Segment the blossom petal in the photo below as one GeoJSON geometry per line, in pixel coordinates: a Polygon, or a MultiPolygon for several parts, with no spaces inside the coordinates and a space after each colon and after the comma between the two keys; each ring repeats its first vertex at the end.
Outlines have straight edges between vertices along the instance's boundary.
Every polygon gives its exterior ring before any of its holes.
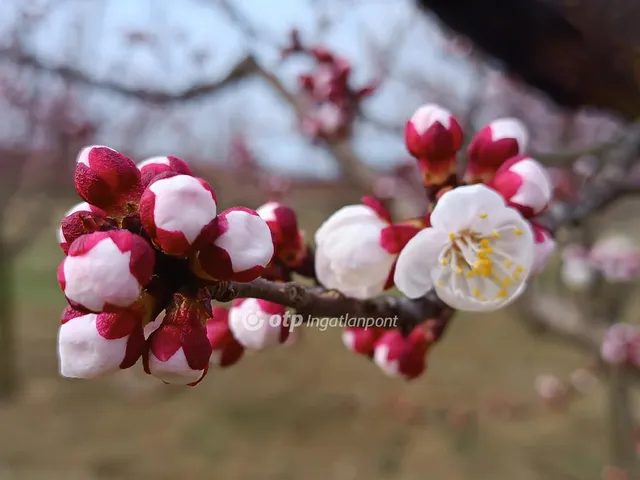
{"type": "Polygon", "coordinates": [[[315,237],[316,244],[322,243],[326,234],[334,230],[353,223],[358,222],[376,219],[386,227],[386,223],[381,220],[371,208],[363,205],[349,205],[338,210],[325,221],[316,232],[315,237]]]}
{"type": "Polygon", "coordinates": [[[399,255],[394,276],[394,281],[397,287],[402,293],[411,298],[417,298],[427,293],[433,286],[433,270],[437,266],[441,252],[446,248],[448,238],[446,232],[433,228],[428,228],[423,230],[410,240],[399,255]]]}
{"type": "Polygon", "coordinates": [[[449,232],[460,231],[471,227],[472,222],[476,222],[480,214],[496,212],[504,209],[505,201],[497,192],[483,185],[478,184],[459,187],[445,193],[439,200],[430,217],[432,226],[437,229],[449,232]]]}

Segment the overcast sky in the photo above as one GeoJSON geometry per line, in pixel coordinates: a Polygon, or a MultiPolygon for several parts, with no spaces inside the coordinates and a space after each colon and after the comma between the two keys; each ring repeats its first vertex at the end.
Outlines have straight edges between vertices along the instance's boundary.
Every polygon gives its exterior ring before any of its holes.
{"type": "MultiPolygon", "coordinates": [[[[97,78],[116,80],[124,85],[179,92],[198,82],[214,80],[224,75],[250,48],[257,53],[259,59],[293,89],[296,74],[305,64],[298,62],[283,66],[277,64],[277,51],[265,42],[252,43],[216,5],[216,0],[64,0],[30,36],[30,47],[43,61],[55,65],[73,64],[97,78]],[[152,45],[132,45],[126,37],[130,32],[145,32],[154,38],[152,45]],[[199,52],[207,54],[207,62],[199,68],[192,58],[199,52]]],[[[323,41],[353,62],[355,83],[368,81],[376,71],[372,56],[375,44],[387,45],[400,27],[405,33],[401,46],[394,51],[394,72],[415,71],[450,88],[452,95],[445,99],[424,98],[393,79],[365,105],[372,116],[400,123],[422,102],[436,100],[446,104],[467,94],[472,83],[464,62],[443,54],[442,42],[436,27],[417,13],[411,0],[231,0],[264,37],[282,40],[291,28],[299,27],[305,41],[323,41]],[[321,16],[329,19],[331,28],[319,33],[318,20],[321,16]]],[[[293,113],[261,82],[250,82],[215,97],[173,110],[163,115],[154,114],[155,127],[136,140],[140,155],[171,153],[215,158],[220,148],[220,138],[227,138],[230,129],[240,122],[260,160],[272,168],[297,174],[333,175],[336,171],[334,162],[322,149],[310,146],[295,130],[293,113]],[[188,122],[188,134],[178,129],[188,122]]],[[[92,95],[89,110],[112,120],[101,134],[101,141],[118,148],[123,135],[122,129],[132,129],[126,120],[139,111],[139,106],[127,99],[103,95],[92,95]]],[[[354,147],[368,163],[387,164],[400,160],[404,154],[402,139],[381,132],[368,125],[360,125],[354,147]]],[[[35,13],[50,1],[2,0],[0,8],[0,32],[8,32],[15,21],[15,11],[28,3],[35,13]]]]}

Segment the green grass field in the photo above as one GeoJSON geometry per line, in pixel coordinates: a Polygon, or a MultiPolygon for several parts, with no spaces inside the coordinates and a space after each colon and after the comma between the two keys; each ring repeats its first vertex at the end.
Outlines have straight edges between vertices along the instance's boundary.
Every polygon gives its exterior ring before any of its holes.
{"type": "Polygon", "coordinates": [[[63,301],[55,279],[55,269],[61,258],[53,233],[37,241],[19,260],[16,271],[19,307],[19,360],[24,390],[17,402],[0,410],[0,479],[50,480],[103,479],[344,480],[365,479],[432,480],[597,480],[607,457],[604,389],[575,402],[567,412],[552,412],[540,403],[532,386],[539,373],[554,373],[562,377],[590,361],[578,351],[531,335],[509,312],[491,315],[458,316],[443,342],[431,352],[428,374],[411,384],[385,377],[373,364],[348,352],[342,345],[339,331],[305,331],[301,344],[247,357],[232,369],[211,372],[197,388],[169,387],[145,375],[139,367],[99,381],[75,381],[57,376],[56,333],[63,301]],[[497,407],[504,402],[515,405],[510,415],[497,407]]]}

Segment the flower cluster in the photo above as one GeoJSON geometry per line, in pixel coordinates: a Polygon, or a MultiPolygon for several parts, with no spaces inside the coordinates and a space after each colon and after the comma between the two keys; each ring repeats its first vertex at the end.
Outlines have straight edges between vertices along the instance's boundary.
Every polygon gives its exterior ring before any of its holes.
{"type": "Polygon", "coordinates": [[[640,368],[640,330],[635,326],[623,323],[618,323],[610,326],[604,337],[601,347],[601,356],[604,361],[611,364],[629,364],[640,368]]]}
{"type": "Polygon", "coordinates": [[[536,222],[536,218],[547,209],[552,197],[552,185],[546,170],[539,162],[524,154],[528,135],[523,125],[515,119],[498,119],[485,126],[471,139],[467,152],[466,170],[458,176],[457,157],[463,142],[463,133],[458,122],[450,112],[437,105],[428,104],[419,108],[406,124],[405,141],[408,150],[416,159],[422,173],[424,186],[435,189],[432,208],[422,219],[393,223],[382,206],[369,200],[365,204],[345,207],[331,216],[316,233],[316,275],[324,286],[357,298],[369,298],[394,285],[409,298],[419,298],[433,288],[442,300],[455,309],[474,311],[490,311],[506,306],[524,292],[529,276],[541,273],[556,247],[550,232],[536,222]]]}
{"type": "Polygon", "coordinates": [[[342,336],[343,343],[351,352],[361,355],[373,361],[386,376],[402,378],[406,380],[413,380],[419,377],[426,369],[427,364],[426,358],[431,347],[439,340],[439,333],[437,328],[438,322],[427,320],[406,335],[398,329],[388,329],[357,327],[348,327],[344,329],[342,336]]]}
{"type": "Polygon", "coordinates": [[[233,347],[219,339],[212,345],[208,337],[208,323],[215,320],[206,284],[219,281],[249,282],[261,276],[272,262],[275,252],[271,228],[255,211],[239,206],[218,213],[216,193],[206,181],[195,176],[185,161],[171,156],[151,158],[137,165],[123,154],[104,146],[90,146],[82,150],[78,156],[75,174],[76,190],[84,202],[72,208],[63,219],[58,234],[65,257],[58,268],[58,281],[69,305],[63,314],[59,334],[59,360],[61,374],[68,377],[90,378],[134,366],[141,358],[145,371],[168,383],[195,385],[206,375],[213,351],[229,349],[222,357],[237,355],[233,347]]]}
{"type": "Polygon", "coordinates": [[[297,31],[292,31],[289,45],[282,52],[284,58],[292,54],[304,54],[312,58],[315,63],[315,69],[311,72],[298,75],[298,82],[302,90],[312,102],[312,107],[302,120],[301,128],[304,134],[314,140],[339,137],[348,133],[354,120],[358,104],[365,98],[375,92],[377,86],[373,83],[354,90],[351,85],[351,63],[346,59],[338,56],[324,47],[307,47],[302,44],[297,31]]]}
{"type": "Polygon", "coordinates": [[[540,375],[535,379],[534,386],[536,392],[545,405],[551,409],[566,409],[572,403],[580,398],[590,394],[597,388],[599,381],[591,370],[583,368],[575,369],[565,380],[561,379],[555,375],[549,374],[540,375]]]}

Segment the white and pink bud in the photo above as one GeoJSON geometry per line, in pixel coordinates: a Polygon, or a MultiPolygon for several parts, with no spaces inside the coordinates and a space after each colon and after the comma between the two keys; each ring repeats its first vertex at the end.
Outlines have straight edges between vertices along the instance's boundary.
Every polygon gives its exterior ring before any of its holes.
{"type": "Polygon", "coordinates": [[[427,104],[418,108],[407,122],[405,129],[405,141],[408,151],[416,158],[422,158],[437,161],[451,160],[463,144],[463,132],[458,122],[451,112],[435,104],[427,104]]]}
{"type": "Polygon", "coordinates": [[[534,245],[534,257],[532,270],[532,274],[535,275],[542,273],[547,266],[552,256],[556,249],[556,243],[550,231],[544,227],[533,222],[529,222],[533,231],[535,244],[534,245]]]}
{"type": "Polygon", "coordinates": [[[589,259],[593,267],[600,271],[604,278],[608,281],[614,283],[628,282],[637,278],[640,274],[640,249],[634,240],[625,235],[614,235],[599,241],[594,245],[589,254],[589,259]]]}
{"type": "Polygon", "coordinates": [[[257,214],[266,222],[271,232],[274,244],[276,257],[284,263],[288,265],[298,265],[306,253],[306,247],[304,243],[304,237],[298,226],[297,215],[293,209],[277,202],[269,202],[256,209],[257,214]]]}
{"type": "Polygon", "coordinates": [[[217,211],[217,202],[215,192],[205,180],[188,175],[183,175],[167,172],[154,178],[145,190],[140,201],[140,218],[143,226],[154,244],[166,254],[179,257],[185,257],[191,251],[212,238],[215,232],[217,211]]]}
{"type": "Polygon", "coordinates": [[[601,356],[604,361],[610,364],[629,364],[640,368],[640,332],[636,326],[624,323],[618,323],[611,326],[606,332],[601,345],[601,356]]]}
{"type": "Polygon", "coordinates": [[[131,367],[137,362],[143,352],[145,343],[144,339],[141,314],[133,310],[114,313],[93,313],[77,310],[72,307],[67,307],[63,313],[58,335],[58,353],[60,374],[64,377],[90,379],[131,367]]]}
{"type": "Polygon", "coordinates": [[[142,191],[140,171],[132,160],[115,150],[105,146],[89,146],[81,150],[77,158],[75,173],[75,188],[82,199],[112,215],[125,215],[134,211],[142,191]]]}
{"type": "Polygon", "coordinates": [[[68,253],[58,268],[58,281],[70,305],[93,312],[114,311],[129,307],[137,300],[143,289],[151,280],[155,264],[155,252],[145,239],[126,230],[112,230],[92,233],[80,237],[71,244],[68,253]]]}
{"type": "Polygon", "coordinates": [[[415,225],[410,222],[406,224],[391,224],[391,218],[380,202],[371,197],[363,197],[363,205],[350,205],[339,210],[326,220],[316,232],[315,272],[320,283],[327,288],[337,290],[345,295],[360,299],[370,298],[393,286],[393,270],[398,254],[411,238],[417,234],[424,225],[415,225]]]}
{"type": "Polygon", "coordinates": [[[541,213],[548,207],[553,195],[553,186],[550,178],[544,166],[530,157],[524,156],[517,156],[507,161],[498,169],[494,178],[488,185],[502,195],[511,207],[516,208],[525,217],[535,216],[541,213]]]}
{"type": "Polygon", "coordinates": [[[467,149],[468,163],[465,178],[468,183],[488,182],[492,179],[501,165],[510,158],[524,154],[528,144],[528,132],[523,123],[514,118],[501,118],[491,122],[480,130],[472,139],[467,149]]]}
{"type": "Polygon", "coordinates": [[[415,379],[423,373],[426,367],[426,355],[428,347],[428,342],[424,329],[418,326],[406,337],[397,329],[387,331],[378,339],[374,347],[374,354],[373,359],[376,364],[386,375],[393,377],[401,377],[407,380],[415,379]]]}
{"type": "Polygon", "coordinates": [[[269,226],[255,211],[242,207],[233,207],[221,213],[217,218],[215,239],[195,253],[191,258],[191,266],[195,274],[202,278],[212,280],[228,280],[242,282],[249,282],[260,277],[273,258],[275,252],[273,238],[269,226]]]}
{"type": "Polygon", "coordinates": [[[208,371],[212,348],[207,335],[206,322],[212,317],[210,298],[191,296],[179,292],[174,295],[171,303],[167,309],[161,324],[147,339],[147,349],[143,358],[144,369],[148,373],[168,384],[176,384],[194,386],[204,378],[208,371]]]}
{"type": "Polygon", "coordinates": [[[235,339],[248,350],[260,350],[283,344],[288,338],[291,326],[286,315],[286,307],[261,299],[248,298],[235,301],[230,309],[228,319],[229,327],[235,339]]]}
{"type": "Polygon", "coordinates": [[[560,274],[563,283],[570,289],[576,291],[582,291],[589,287],[595,279],[596,273],[588,257],[588,252],[583,246],[576,244],[566,245],[562,252],[562,262],[560,274]]]}
{"type": "Polygon", "coordinates": [[[82,235],[95,232],[103,229],[108,222],[105,212],[85,202],[81,202],[69,209],[64,215],[57,233],[58,242],[66,255],[70,246],[73,241],[82,235]]]}
{"type": "Polygon", "coordinates": [[[137,164],[137,166],[141,174],[141,181],[143,188],[146,188],[156,176],[168,172],[172,172],[177,174],[193,176],[193,171],[185,161],[175,156],[156,156],[147,159],[137,164]]]}
{"type": "Polygon", "coordinates": [[[373,358],[374,352],[374,347],[377,340],[382,336],[383,332],[376,328],[356,327],[346,327],[343,332],[342,337],[344,345],[352,352],[373,358]]]}
{"type": "Polygon", "coordinates": [[[231,331],[229,325],[229,309],[217,306],[213,308],[213,314],[212,318],[208,320],[206,325],[207,335],[212,349],[212,353],[209,364],[224,368],[237,363],[241,359],[244,354],[244,347],[236,340],[231,331]]]}

